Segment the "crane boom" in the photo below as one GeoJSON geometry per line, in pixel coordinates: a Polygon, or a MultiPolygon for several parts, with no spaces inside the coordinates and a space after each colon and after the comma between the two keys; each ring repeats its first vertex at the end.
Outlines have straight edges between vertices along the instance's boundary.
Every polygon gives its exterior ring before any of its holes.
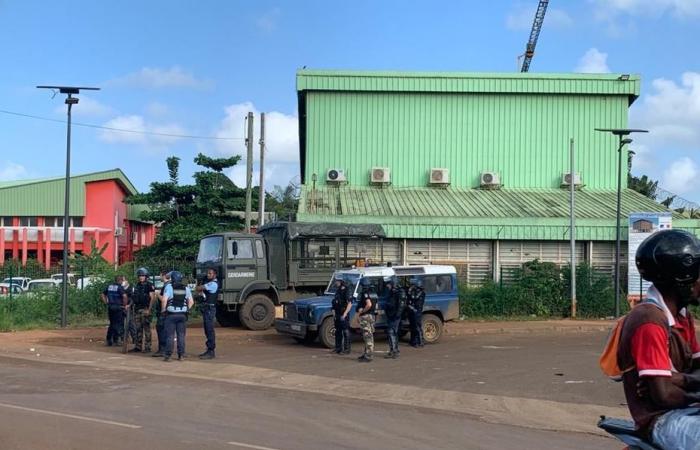
{"type": "Polygon", "coordinates": [[[521,70],[521,72],[528,72],[530,64],[534,55],[537,42],[543,23],[549,0],[540,0],[535,16],[532,27],[529,39],[527,43],[521,70]]]}

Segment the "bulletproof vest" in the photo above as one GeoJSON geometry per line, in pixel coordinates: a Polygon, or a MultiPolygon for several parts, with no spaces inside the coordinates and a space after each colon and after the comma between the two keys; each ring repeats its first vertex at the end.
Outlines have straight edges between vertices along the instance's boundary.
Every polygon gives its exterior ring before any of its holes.
{"type": "Polygon", "coordinates": [[[119,306],[123,305],[123,300],[122,295],[119,291],[123,292],[120,285],[115,283],[111,283],[113,284],[108,285],[107,290],[108,304],[111,306],[119,306]]]}
{"type": "Polygon", "coordinates": [[[346,308],[348,303],[347,292],[347,288],[344,286],[336,290],[334,297],[332,301],[332,307],[335,312],[341,314],[346,308]]]}
{"type": "Polygon", "coordinates": [[[150,304],[150,282],[147,281],[142,283],[137,283],[133,290],[132,300],[136,309],[141,309],[148,308],[150,304]]]}
{"type": "Polygon", "coordinates": [[[205,302],[210,305],[215,305],[217,301],[218,287],[218,282],[217,284],[215,280],[214,283],[216,284],[217,288],[214,292],[209,292],[206,288],[204,292],[205,296],[205,302]]]}
{"type": "Polygon", "coordinates": [[[387,317],[391,318],[395,318],[401,316],[406,306],[407,300],[406,293],[404,289],[394,287],[390,292],[388,300],[385,308],[387,317]]]}
{"type": "Polygon", "coordinates": [[[409,296],[409,302],[416,310],[421,311],[423,310],[425,299],[425,291],[421,288],[415,287],[411,289],[410,288],[408,298],[409,296]]]}
{"type": "Polygon", "coordinates": [[[365,308],[366,300],[369,299],[371,303],[371,306],[369,310],[364,312],[363,314],[376,314],[376,308],[377,298],[376,294],[374,294],[370,292],[365,292],[361,294],[361,307],[365,308]]]}
{"type": "Polygon", "coordinates": [[[172,284],[173,294],[172,298],[168,299],[166,310],[172,313],[184,313],[188,310],[186,298],[186,287],[181,284],[172,284]]]}

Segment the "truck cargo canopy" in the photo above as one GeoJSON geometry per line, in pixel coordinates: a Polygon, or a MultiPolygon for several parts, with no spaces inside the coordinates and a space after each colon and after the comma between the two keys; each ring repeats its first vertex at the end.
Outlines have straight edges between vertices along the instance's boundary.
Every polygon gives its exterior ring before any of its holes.
{"type": "Polygon", "coordinates": [[[267,232],[282,231],[286,232],[288,239],[293,240],[301,237],[330,238],[341,237],[382,238],[386,237],[385,233],[382,226],[377,224],[354,224],[332,223],[310,223],[288,222],[272,222],[261,227],[256,231],[264,236],[267,232]]]}

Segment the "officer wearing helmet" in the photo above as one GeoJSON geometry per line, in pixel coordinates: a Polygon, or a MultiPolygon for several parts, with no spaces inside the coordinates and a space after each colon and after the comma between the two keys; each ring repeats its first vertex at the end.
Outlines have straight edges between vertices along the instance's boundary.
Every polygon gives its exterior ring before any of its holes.
{"type": "Polygon", "coordinates": [[[407,294],[407,308],[410,330],[410,345],[413,347],[423,347],[424,343],[422,327],[422,314],[425,301],[425,292],[424,292],[422,279],[418,277],[414,277],[410,279],[410,285],[407,294]]]}
{"type": "Polygon", "coordinates": [[[356,308],[356,314],[358,315],[360,327],[362,331],[363,339],[365,344],[363,353],[357,360],[361,362],[370,362],[373,360],[374,344],[374,340],[373,336],[375,329],[376,294],[372,293],[371,285],[368,278],[364,277],[359,280],[359,295],[356,308]]]}
{"type": "Polygon", "coordinates": [[[351,349],[348,316],[349,312],[352,306],[351,293],[348,288],[346,283],[341,274],[337,274],[334,279],[334,284],[335,290],[334,297],[332,301],[332,307],[334,314],[335,338],[335,347],[332,353],[341,354],[349,354],[351,349]]]}
{"type": "Polygon", "coordinates": [[[174,339],[177,335],[177,350],[178,360],[182,360],[185,356],[186,325],[188,312],[192,307],[194,302],[190,289],[183,282],[183,275],[177,271],[170,272],[171,284],[165,286],[163,295],[161,299],[161,315],[165,316],[165,341],[164,362],[170,362],[172,358],[174,339]]]}
{"type": "Polygon", "coordinates": [[[688,407],[700,401],[700,345],[696,337],[693,317],[686,307],[691,304],[697,305],[700,294],[699,272],[700,268],[700,242],[690,233],[679,230],[662,230],[648,237],[637,249],[635,261],[641,276],[652,283],[643,302],[636,306],[624,319],[618,345],[617,357],[618,365],[624,372],[622,379],[628,406],[640,434],[662,449],[700,449],[700,409],[688,407]]]}
{"type": "Polygon", "coordinates": [[[400,352],[398,346],[399,332],[402,316],[407,302],[405,290],[398,285],[398,280],[396,276],[385,277],[385,281],[387,296],[384,310],[386,315],[387,323],[387,331],[389,339],[389,351],[385,358],[395,359],[399,357],[400,352]]]}
{"type": "Polygon", "coordinates": [[[124,278],[122,275],[116,275],[113,283],[107,286],[101,294],[101,299],[108,309],[109,325],[106,338],[106,346],[121,345],[123,339],[125,311],[128,305],[128,297],[122,285],[124,278]]]}
{"type": "Polygon", "coordinates": [[[147,269],[143,267],[137,270],[137,282],[133,288],[131,299],[133,304],[135,332],[134,347],[130,352],[151,352],[151,344],[152,340],[151,331],[151,304],[153,303],[155,295],[155,289],[152,283],[148,279],[149,274],[147,269]]]}
{"type": "Polygon", "coordinates": [[[200,301],[199,308],[203,318],[203,326],[206,338],[206,348],[205,352],[199,355],[199,359],[211,359],[215,358],[216,339],[214,326],[215,324],[217,296],[218,292],[217,272],[215,268],[209,268],[207,271],[207,283],[197,286],[197,291],[200,301]]]}

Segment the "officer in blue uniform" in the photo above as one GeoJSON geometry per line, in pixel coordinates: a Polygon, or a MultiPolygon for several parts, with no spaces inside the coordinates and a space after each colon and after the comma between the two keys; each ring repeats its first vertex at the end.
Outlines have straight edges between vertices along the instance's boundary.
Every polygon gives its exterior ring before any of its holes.
{"type": "Polygon", "coordinates": [[[156,329],[158,344],[158,349],[151,357],[162,357],[165,349],[166,337],[164,325],[165,321],[165,317],[161,313],[162,308],[158,305],[156,303],[160,302],[164,293],[165,289],[170,283],[170,272],[163,270],[161,272],[161,279],[164,283],[160,290],[153,299],[150,309],[156,311],[156,329]]]}
{"type": "Polygon", "coordinates": [[[217,271],[213,268],[207,269],[207,281],[204,285],[198,286],[199,298],[200,300],[199,305],[203,320],[203,326],[206,337],[206,351],[198,356],[201,359],[211,359],[215,358],[215,351],[216,343],[215,328],[216,306],[218,290],[217,271]]]}
{"type": "Polygon", "coordinates": [[[122,285],[124,277],[120,275],[115,277],[114,282],[108,285],[101,294],[101,299],[108,309],[109,325],[106,338],[106,346],[121,345],[123,337],[124,325],[124,317],[125,309],[128,304],[128,297],[122,285]]]}
{"type": "Polygon", "coordinates": [[[351,350],[350,336],[348,315],[352,306],[352,301],[351,294],[344,279],[341,275],[337,275],[334,281],[336,290],[332,302],[332,307],[334,314],[335,340],[335,347],[332,353],[341,354],[350,354],[351,350]]]}
{"type": "Polygon", "coordinates": [[[415,277],[410,280],[410,286],[407,293],[408,301],[408,316],[410,327],[410,345],[415,348],[415,347],[424,347],[424,341],[422,327],[422,316],[425,300],[425,292],[423,288],[423,284],[422,279],[415,277]]]}
{"type": "Polygon", "coordinates": [[[390,358],[395,359],[399,357],[400,352],[398,345],[400,328],[402,317],[406,303],[406,292],[398,284],[398,280],[395,275],[390,277],[385,277],[385,281],[387,292],[387,297],[385,305],[385,311],[387,323],[387,329],[389,340],[389,351],[385,358],[390,358]]]}
{"type": "Polygon", "coordinates": [[[164,323],[166,337],[164,357],[164,362],[170,362],[172,358],[174,339],[177,335],[177,346],[178,360],[182,360],[185,355],[186,325],[188,312],[192,307],[194,303],[189,287],[183,284],[183,275],[176,270],[171,273],[171,284],[165,286],[163,295],[161,299],[161,315],[165,316],[165,325],[164,323]]]}

